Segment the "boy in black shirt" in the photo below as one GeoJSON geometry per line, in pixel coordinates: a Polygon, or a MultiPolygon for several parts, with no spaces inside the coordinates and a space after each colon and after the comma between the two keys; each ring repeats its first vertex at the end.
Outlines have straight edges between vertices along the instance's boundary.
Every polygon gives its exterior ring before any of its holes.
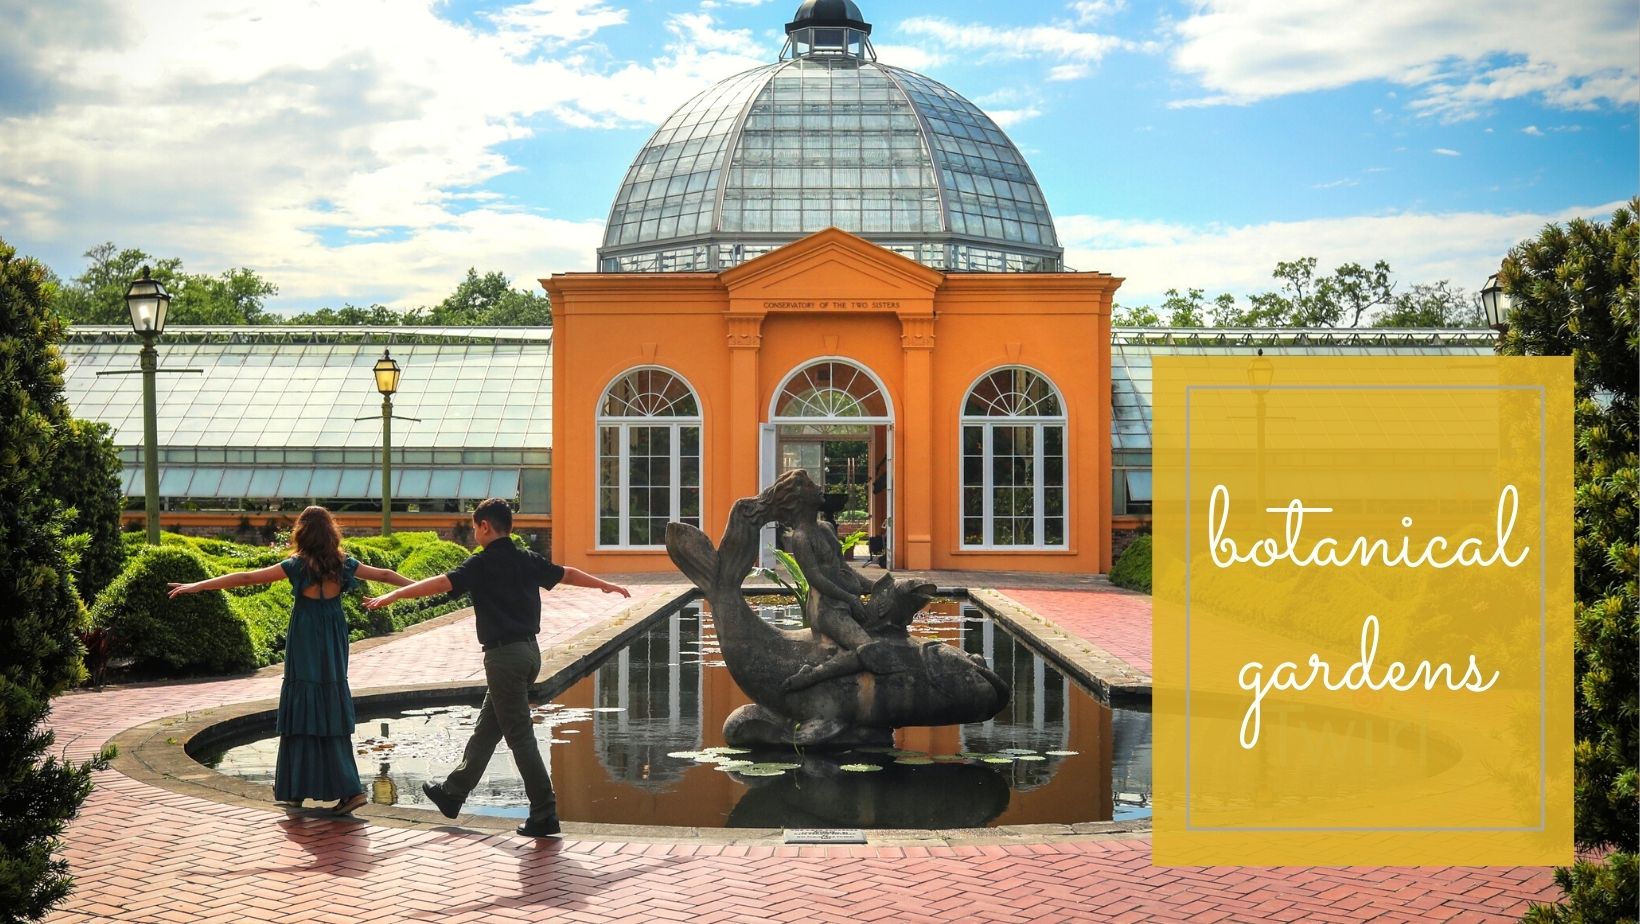
{"type": "Polygon", "coordinates": [[[534,552],[519,549],[511,540],[512,510],[506,501],[493,497],[482,502],[472,514],[475,538],[483,548],[454,570],[364,601],[370,610],[401,600],[447,593],[472,595],[478,638],[483,649],[487,691],[478,720],[461,762],[443,783],[425,783],[422,790],[447,818],[456,818],[465,799],[477,783],[500,740],[506,740],[520,772],[530,804],[530,815],[516,830],[520,835],[540,837],[561,833],[553,789],[535,738],[528,700],[529,690],[541,668],[541,655],[536,639],[540,626],[540,588],[550,589],[560,583],[593,588],[630,597],[628,590],[574,568],[561,566],[534,552]]]}

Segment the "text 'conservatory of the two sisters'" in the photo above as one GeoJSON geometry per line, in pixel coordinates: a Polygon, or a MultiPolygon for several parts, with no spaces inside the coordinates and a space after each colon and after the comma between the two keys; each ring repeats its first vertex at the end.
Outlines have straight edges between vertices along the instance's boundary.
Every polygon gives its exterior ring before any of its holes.
{"type": "Polygon", "coordinates": [[[612,207],[596,273],[561,273],[543,281],[554,303],[553,553],[560,561],[607,570],[665,569],[664,525],[676,519],[718,534],[732,504],[793,468],[806,468],[870,535],[872,552],[892,567],[1099,572],[1109,570],[1111,541],[1110,305],[1120,280],[1107,274],[1067,272],[1045,199],[1024,159],[998,126],[972,103],[930,78],[877,62],[861,11],[849,0],[806,0],[793,18],[779,62],[721,81],[668,117],[633,161],[612,207]]]}

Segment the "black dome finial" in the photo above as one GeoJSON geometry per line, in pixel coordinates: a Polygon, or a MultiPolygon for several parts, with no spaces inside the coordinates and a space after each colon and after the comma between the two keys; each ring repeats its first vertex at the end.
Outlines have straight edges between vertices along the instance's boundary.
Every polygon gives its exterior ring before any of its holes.
{"type": "Polygon", "coordinates": [[[853,0],[803,0],[792,20],[784,29],[788,35],[799,29],[819,27],[838,27],[856,29],[869,35],[872,26],[865,21],[859,8],[853,0]]]}

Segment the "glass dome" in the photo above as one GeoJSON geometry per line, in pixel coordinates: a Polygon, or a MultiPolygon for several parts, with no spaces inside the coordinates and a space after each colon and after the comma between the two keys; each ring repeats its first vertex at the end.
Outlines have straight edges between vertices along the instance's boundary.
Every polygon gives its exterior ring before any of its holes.
{"type": "Polygon", "coordinates": [[[857,6],[847,0],[806,0],[790,25],[782,61],[726,79],[687,102],[664,122],[633,161],[612,207],[598,261],[601,272],[717,272],[831,226],[852,232],[931,267],[949,271],[1062,271],[1062,254],[1046,202],[1026,162],[999,127],[975,105],[931,78],[877,62],[857,6]]]}

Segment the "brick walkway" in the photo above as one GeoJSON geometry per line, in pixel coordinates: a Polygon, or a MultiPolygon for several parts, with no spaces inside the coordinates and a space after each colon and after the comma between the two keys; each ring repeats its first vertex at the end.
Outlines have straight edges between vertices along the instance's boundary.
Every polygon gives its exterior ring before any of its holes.
{"type": "Polygon", "coordinates": [[[1151,653],[1151,598],[1146,595],[1112,588],[1101,592],[999,587],[1003,593],[1052,621],[1068,632],[1079,635],[1148,675],[1152,674],[1151,653]]]}
{"type": "MultiPolygon", "coordinates": [[[[730,845],[533,841],[454,828],[408,829],[298,816],[213,802],[162,790],[107,771],[65,839],[78,888],[52,922],[332,922],[508,920],[602,922],[1076,921],[1363,920],[1505,921],[1517,919],[1529,900],[1552,900],[1558,893],[1545,869],[1380,868],[1176,869],[1150,867],[1147,838],[1119,838],[1050,844],[960,847],[767,848],[730,845]]],[[[121,728],[186,709],[276,695],[277,676],[71,694],[56,700],[53,723],[72,754],[85,755],[121,728]]],[[[359,653],[351,669],[355,686],[470,677],[478,662],[470,618],[359,653]]],[[[1033,589],[1008,592],[1123,657],[1149,659],[1147,630],[1142,646],[1132,631],[1137,599],[1102,591],[1048,592],[1033,589]]],[[[544,646],[566,637],[618,610],[620,600],[567,589],[546,597],[544,646]]]]}

